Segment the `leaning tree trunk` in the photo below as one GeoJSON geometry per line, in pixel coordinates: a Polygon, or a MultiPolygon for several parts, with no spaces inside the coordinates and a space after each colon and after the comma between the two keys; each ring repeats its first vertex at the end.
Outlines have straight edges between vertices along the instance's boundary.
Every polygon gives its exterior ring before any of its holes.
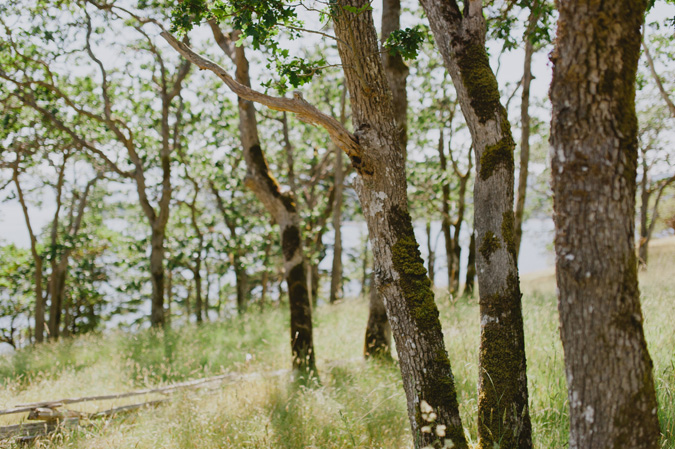
{"type": "MultiPolygon", "coordinates": [[[[310,293],[307,282],[307,275],[303,253],[300,220],[293,193],[282,193],[276,180],[270,173],[266,159],[260,145],[255,108],[252,102],[240,97],[238,101],[240,122],[239,126],[241,142],[247,167],[247,173],[245,183],[262,203],[279,227],[284,264],[284,274],[289,294],[290,316],[290,334],[293,369],[302,376],[316,374],[311,311],[310,293]]],[[[233,61],[236,67],[236,81],[250,88],[249,66],[243,46],[235,46],[236,38],[226,38],[214,22],[210,22],[213,33],[222,49],[233,61]]]]}
{"type": "Polygon", "coordinates": [[[523,324],[514,234],[514,143],[506,111],[501,103],[497,80],[490,67],[485,45],[486,26],[480,1],[466,2],[465,12],[461,12],[455,0],[422,0],[435,40],[454,85],[465,120],[471,133],[476,161],[476,175],[474,187],[474,223],[478,251],[476,261],[480,296],[481,336],[479,359],[478,433],[480,448],[492,448],[496,443],[503,449],[532,447],[529,411],[523,324]]]}
{"type": "Polygon", "coordinates": [[[333,10],[334,27],[351,101],[355,134],[362,152],[351,159],[358,174],[355,185],[369,230],[373,251],[378,293],[383,297],[396,344],[407,402],[408,413],[416,447],[433,444],[437,436],[420,431],[426,424],[420,409],[423,400],[433,407],[437,415],[436,423],[447,426],[445,435],[459,448],[466,448],[466,443],[459,414],[454,380],[444,343],[438,311],[415,237],[407,203],[405,163],[405,151],[400,139],[400,126],[395,118],[391,95],[379,56],[377,38],[370,9],[355,15],[344,7],[361,9],[368,4],[365,0],[342,0],[333,10]]]}
{"type": "MultiPolygon", "coordinates": [[[[392,106],[398,134],[399,142],[403,150],[403,158],[405,165],[407,138],[407,100],[406,79],[409,71],[400,54],[392,55],[385,51],[382,55],[382,65],[393,98],[392,106]]],[[[371,289],[369,299],[369,315],[366,332],[366,343],[364,351],[366,358],[374,355],[378,357],[391,358],[391,338],[386,314],[381,312],[384,308],[383,300],[379,295],[379,291],[376,285],[377,281],[375,276],[371,276],[371,289]]],[[[400,28],[400,0],[384,0],[382,16],[382,42],[386,41],[390,34],[400,28]]],[[[378,270],[376,257],[373,261],[373,273],[378,270]]]]}
{"type": "Polygon", "coordinates": [[[643,331],[643,320],[639,298],[634,232],[637,155],[637,120],[635,110],[635,83],[646,0],[620,0],[613,2],[558,2],[559,17],[557,42],[553,55],[554,70],[550,94],[553,111],[551,127],[552,167],[556,237],[556,275],[559,294],[560,331],[564,349],[570,411],[570,449],[641,448],[657,449],[660,435],[652,366],[643,331]]]}

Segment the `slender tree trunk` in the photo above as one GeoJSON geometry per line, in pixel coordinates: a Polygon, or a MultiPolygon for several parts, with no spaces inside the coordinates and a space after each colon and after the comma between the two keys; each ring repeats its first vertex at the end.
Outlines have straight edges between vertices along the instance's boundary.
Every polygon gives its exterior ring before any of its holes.
{"type": "Polygon", "coordinates": [[[485,47],[486,26],[480,1],[465,2],[465,10],[461,12],[455,0],[421,0],[436,42],[457,93],[461,108],[472,137],[477,173],[474,186],[474,224],[478,249],[476,261],[480,295],[481,339],[479,358],[479,381],[478,416],[479,448],[491,448],[498,443],[502,449],[528,449],[532,447],[521,300],[514,236],[514,143],[506,111],[501,104],[497,81],[490,67],[485,47]]]}
{"type": "Polygon", "coordinates": [[[530,10],[527,28],[525,34],[525,51],[521,99],[521,134],[520,157],[519,174],[514,217],[514,226],[515,230],[514,235],[516,250],[516,256],[518,256],[522,237],[522,227],[527,189],[527,185],[529,169],[530,147],[529,141],[530,133],[530,116],[529,112],[530,92],[530,87],[532,79],[531,67],[534,50],[534,44],[532,34],[540,16],[538,9],[540,4],[536,0],[530,10]]]}
{"type": "Polygon", "coordinates": [[[13,180],[17,191],[17,195],[21,206],[28,231],[30,240],[31,253],[34,261],[35,267],[34,281],[35,283],[35,339],[36,343],[42,343],[44,340],[45,316],[45,306],[42,288],[43,262],[42,256],[39,254],[37,246],[37,239],[35,235],[31,224],[27,206],[19,180],[19,167],[20,157],[18,151],[13,174],[13,180]]]}
{"type": "MultiPolygon", "coordinates": [[[[454,266],[455,261],[454,252],[454,241],[451,231],[450,204],[450,186],[447,181],[442,184],[442,200],[441,204],[442,218],[441,226],[444,237],[447,264],[448,282],[448,290],[451,296],[457,292],[454,285],[455,273],[457,271],[454,266]]],[[[442,173],[446,174],[448,169],[444,146],[444,130],[441,128],[438,146],[440,169],[442,173]]]]}
{"type": "Polygon", "coordinates": [[[171,309],[173,300],[173,269],[168,269],[166,298],[167,300],[167,306],[165,312],[165,328],[171,328],[172,313],[171,309]]]}
{"type": "Polygon", "coordinates": [[[648,262],[648,219],[649,203],[651,192],[649,188],[648,175],[648,166],[643,153],[642,166],[642,179],[640,185],[640,194],[641,198],[640,213],[640,235],[638,255],[638,265],[646,267],[648,262]]]}
{"type": "Polygon", "coordinates": [[[476,272],[476,245],[475,232],[472,232],[470,239],[469,251],[467,265],[467,269],[466,273],[464,295],[473,295],[474,291],[474,283],[476,272]]]}
{"type": "MultiPolygon", "coordinates": [[[[377,293],[377,289],[371,287],[370,293],[369,312],[368,322],[365,335],[364,354],[365,359],[372,358],[386,360],[391,360],[391,328],[387,319],[385,306],[381,298],[377,293]]],[[[371,286],[375,284],[375,273],[371,273],[371,286]]]]}
{"type": "MultiPolygon", "coordinates": [[[[247,167],[246,184],[256,195],[273,218],[279,227],[284,261],[285,279],[288,287],[290,311],[290,334],[293,369],[302,376],[306,374],[316,374],[311,312],[310,292],[307,287],[307,276],[304,260],[299,218],[293,194],[282,193],[276,180],[271,174],[264,154],[261,148],[258,134],[255,108],[252,102],[239,97],[238,101],[240,121],[240,138],[244,152],[244,157],[247,167]]],[[[243,46],[235,46],[236,38],[227,39],[214,22],[210,22],[215,37],[222,49],[234,61],[236,68],[236,81],[250,88],[249,66],[243,46]]]]}
{"type": "Polygon", "coordinates": [[[551,126],[552,170],[556,235],[556,275],[559,294],[560,331],[564,350],[570,412],[570,449],[602,449],[609,448],[658,449],[660,435],[652,366],[643,331],[643,320],[639,298],[636,256],[634,248],[634,229],[637,158],[637,120],[635,110],[635,83],[642,27],[647,2],[640,0],[620,0],[608,3],[558,2],[559,18],[556,46],[552,58],[554,66],[550,95],[553,111],[551,126]]]}
{"type": "Polygon", "coordinates": [[[195,310],[194,310],[196,322],[200,325],[203,321],[203,307],[202,288],[201,265],[201,261],[197,259],[193,272],[194,277],[195,293],[195,310]]]}
{"type": "Polygon", "coordinates": [[[354,184],[366,218],[373,249],[376,281],[379,295],[386,299],[385,306],[397,347],[404,388],[407,397],[408,413],[416,448],[431,444],[437,436],[420,431],[425,424],[421,411],[421,401],[425,401],[433,407],[437,416],[436,423],[446,426],[446,436],[458,448],[467,448],[460,418],[455,388],[432,290],[415,238],[407,203],[405,164],[405,152],[401,140],[400,126],[395,119],[392,98],[378,54],[377,38],[370,9],[355,15],[343,7],[360,9],[369,3],[362,0],[342,0],[334,7],[334,27],[352,105],[352,119],[356,137],[363,152],[351,159],[358,174],[354,184]]]}
{"type": "Polygon", "coordinates": [[[373,287],[372,276],[369,282],[367,271],[368,269],[369,257],[369,235],[364,242],[362,253],[361,262],[361,287],[360,296],[364,297],[366,295],[369,283],[370,284],[371,289],[373,287]]]}
{"type": "Polygon", "coordinates": [[[62,295],[60,295],[58,285],[63,274],[59,268],[59,262],[61,258],[57,256],[58,236],[58,232],[60,213],[62,205],[62,196],[66,164],[68,156],[64,155],[63,160],[58,172],[58,179],[55,187],[56,191],[56,209],[51,226],[50,258],[51,272],[48,283],[48,290],[51,301],[48,326],[51,339],[57,340],[59,336],[62,310],[62,295]]]}
{"type": "MultiPolygon", "coordinates": [[[[342,296],[343,275],[342,256],[342,237],[341,233],[342,211],[342,202],[344,182],[343,165],[343,151],[338,146],[334,145],[335,159],[334,198],[333,223],[334,235],[333,260],[331,274],[331,283],[329,300],[332,304],[342,296]]],[[[341,121],[344,126],[346,119],[345,111],[346,95],[346,88],[345,86],[341,99],[341,121]]]]}
{"type": "Polygon", "coordinates": [[[428,276],[433,287],[435,280],[435,253],[433,248],[431,226],[431,222],[427,220],[426,227],[427,247],[428,261],[427,259],[428,276]]]}
{"type": "Polygon", "coordinates": [[[154,327],[164,327],[164,312],[164,245],[165,229],[153,227],[151,235],[151,244],[150,267],[152,287],[151,306],[151,325],[154,327]]]}

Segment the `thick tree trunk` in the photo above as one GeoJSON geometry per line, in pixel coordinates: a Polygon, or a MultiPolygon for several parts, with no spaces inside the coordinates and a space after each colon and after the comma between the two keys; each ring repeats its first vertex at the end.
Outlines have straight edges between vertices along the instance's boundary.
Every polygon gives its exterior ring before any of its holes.
{"type": "Polygon", "coordinates": [[[464,117],[472,136],[477,172],[474,188],[475,230],[478,247],[477,266],[480,299],[481,333],[479,365],[478,431],[480,448],[491,448],[498,443],[502,449],[527,449],[532,447],[529,411],[523,324],[514,235],[514,143],[506,112],[501,104],[497,81],[490,67],[485,47],[486,26],[480,1],[465,2],[465,11],[461,12],[455,0],[422,0],[435,40],[454,85],[464,117]]]}
{"type": "Polygon", "coordinates": [[[164,245],[165,229],[157,229],[153,227],[151,235],[151,244],[150,267],[152,287],[151,306],[151,323],[152,327],[163,327],[165,318],[164,315],[164,245]]]}
{"type": "Polygon", "coordinates": [[[634,229],[637,157],[637,122],[635,110],[635,83],[643,20],[647,2],[639,0],[621,0],[614,2],[558,2],[559,17],[557,42],[552,58],[554,69],[550,94],[553,110],[551,129],[552,178],[555,218],[556,275],[559,294],[560,331],[564,349],[570,411],[570,449],[601,449],[609,448],[654,449],[658,447],[660,435],[652,366],[643,331],[643,320],[639,298],[636,257],[634,247],[634,229]]]}
{"type": "Polygon", "coordinates": [[[352,118],[356,137],[363,151],[360,156],[351,157],[358,174],[355,185],[369,230],[373,251],[378,292],[383,298],[396,344],[407,399],[408,413],[416,447],[432,444],[437,436],[420,431],[425,424],[421,411],[421,401],[425,401],[433,407],[437,416],[436,423],[446,426],[446,436],[458,448],[467,448],[459,413],[455,387],[431,286],[415,238],[407,204],[405,164],[405,152],[400,140],[399,125],[395,119],[391,95],[378,54],[377,38],[370,9],[355,15],[343,7],[360,8],[368,4],[362,0],[339,1],[333,11],[334,26],[349,91],[353,114],[352,118]]]}
{"type": "MultiPolygon", "coordinates": [[[[391,55],[385,50],[382,54],[382,65],[391,94],[392,101],[393,117],[397,126],[398,140],[403,152],[403,159],[405,165],[407,138],[407,92],[406,88],[407,76],[409,71],[400,54],[391,55]]],[[[375,276],[371,276],[370,284],[371,288],[369,299],[369,316],[367,324],[365,354],[376,354],[383,358],[391,358],[391,332],[386,313],[381,313],[384,308],[384,304],[379,292],[375,276]]],[[[386,41],[392,32],[400,29],[400,13],[401,9],[400,0],[384,0],[382,16],[382,44],[386,41]]],[[[377,259],[373,258],[373,274],[377,271],[377,259]]]]}
{"type": "Polygon", "coordinates": [[[530,9],[527,29],[525,33],[525,50],[521,100],[521,134],[520,157],[519,172],[518,183],[514,216],[514,236],[516,251],[516,257],[518,256],[522,237],[522,227],[527,189],[527,185],[529,169],[530,147],[529,141],[530,133],[530,116],[529,112],[530,92],[530,87],[532,79],[531,67],[534,50],[534,45],[532,34],[540,16],[538,9],[539,2],[535,1],[534,5],[530,9]]]}

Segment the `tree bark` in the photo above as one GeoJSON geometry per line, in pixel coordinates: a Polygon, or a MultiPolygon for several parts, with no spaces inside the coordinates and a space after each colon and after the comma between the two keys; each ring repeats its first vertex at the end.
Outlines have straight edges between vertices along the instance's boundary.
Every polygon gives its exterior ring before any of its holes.
{"type": "Polygon", "coordinates": [[[475,263],[476,255],[476,247],[475,232],[472,232],[470,239],[469,251],[467,264],[467,268],[465,282],[464,295],[473,295],[474,291],[474,283],[476,272],[476,267],[475,263]]]}
{"type": "Polygon", "coordinates": [[[621,0],[609,3],[557,2],[559,13],[557,41],[552,57],[554,68],[550,95],[553,108],[551,127],[552,185],[554,195],[556,264],[556,275],[559,294],[560,331],[564,349],[570,411],[570,449],[628,448],[658,448],[660,435],[651,359],[648,352],[643,330],[643,320],[639,298],[636,257],[634,247],[634,229],[637,158],[637,120],[635,110],[635,84],[643,21],[647,2],[640,0],[621,0]]]}
{"type": "Polygon", "coordinates": [[[435,254],[433,245],[432,241],[431,222],[427,221],[425,229],[426,233],[427,241],[427,255],[428,253],[427,266],[428,276],[431,282],[432,287],[435,282],[435,254]]]}
{"type": "MultiPolygon", "coordinates": [[[[343,277],[342,254],[342,237],[341,233],[342,213],[342,205],[344,181],[343,153],[339,147],[334,145],[335,159],[334,198],[333,223],[334,235],[333,260],[331,274],[331,283],[329,300],[332,304],[342,296],[343,277]]],[[[341,100],[340,121],[344,125],[346,121],[346,115],[345,111],[346,105],[346,96],[347,90],[345,85],[342,93],[341,100]]]]}
{"type": "MultiPolygon", "coordinates": [[[[391,327],[387,319],[385,306],[381,298],[377,293],[377,289],[371,287],[370,291],[369,312],[368,321],[366,329],[364,349],[364,357],[367,359],[371,358],[383,360],[392,360],[391,349],[391,327]]],[[[371,273],[371,286],[375,284],[375,272],[371,273]]]]}
{"type": "Polygon", "coordinates": [[[521,99],[521,134],[520,157],[519,172],[518,183],[514,216],[514,237],[516,249],[516,257],[518,257],[522,236],[522,229],[529,171],[530,147],[529,141],[530,133],[530,116],[529,111],[530,93],[530,89],[532,78],[531,67],[534,50],[534,45],[532,34],[540,16],[539,7],[539,2],[536,0],[530,9],[527,28],[525,32],[525,49],[521,99]]]}
{"type": "MultiPolygon", "coordinates": [[[[403,151],[403,159],[405,165],[407,138],[407,94],[406,83],[409,70],[400,54],[391,55],[388,51],[383,51],[382,56],[382,65],[391,94],[393,114],[397,129],[399,143],[403,151]]],[[[379,295],[375,276],[371,276],[371,289],[369,299],[369,315],[366,332],[366,347],[364,351],[367,359],[371,353],[383,358],[391,358],[391,333],[386,313],[380,313],[384,308],[383,300],[379,295]]],[[[386,42],[391,33],[400,29],[400,13],[401,9],[400,0],[384,0],[382,16],[382,43],[386,42]]],[[[373,274],[377,271],[377,259],[373,258],[373,274]]]]}
{"type": "Polygon", "coordinates": [[[422,399],[433,407],[438,417],[436,423],[447,426],[446,435],[457,448],[465,448],[466,444],[459,414],[455,387],[431,286],[415,238],[407,204],[405,164],[405,151],[401,141],[401,127],[394,113],[391,94],[378,53],[377,38],[370,9],[358,14],[345,11],[344,6],[360,8],[368,4],[362,0],[341,0],[333,10],[334,29],[349,91],[355,135],[363,151],[358,160],[352,159],[358,174],[355,185],[369,230],[374,256],[375,275],[378,292],[383,298],[397,347],[405,392],[407,397],[408,413],[416,448],[431,444],[437,436],[420,432],[425,423],[420,408],[422,399]]]}
{"type": "MultiPolygon", "coordinates": [[[[315,355],[313,339],[310,294],[307,284],[307,276],[303,254],[300,222],[293,193],[282,193],[276,180],[271,174],[264,154],[261,148],[258,134],[255,108],[252,102],[240,96],[238,100],[240,123],[240,138],[247,167],[246,184],[255,194],[279,226],[284,262],[285,277],[289,294],[290,316],[290,333],[293,369],[302,376],[316,374],[315,355]]],[[[243,46],[235,46],[236,38],[226,38],[215,22],[210,21],[211,28],[216,39],[223,50],[233,61],[236,67],[235,80],[242,85],[250,88],[249,66],[243,46]]]]}
{"type": "Polygon", "coordinates": [[[151,234],[151,244],[150,269],[152,286],[151,301],[151,325],[154,327],[163,327],[165,319],[164,312],[164,247],[165,229],[161,228],[158,229],[153,226],[151,234]]]}
{"type": "Polygon", "coordinates": [[[497,81],[490,67],[485,47],[486,26],[480,1],[465,2],[465,10],[461,12],[455,0],[421,0],[436,42],[457,93],[461,108],[472,137],[477,173],[474,186],[474,225],[478,250],[476,261],[480,295],[481,337],[479,365],[478,431],[480,448],[491,448],[498,443],[502,449],[528,449],[532,447],[528,397],[522,309],[514,237],[514,143],[506,111],[501,103],[497,81]]]}

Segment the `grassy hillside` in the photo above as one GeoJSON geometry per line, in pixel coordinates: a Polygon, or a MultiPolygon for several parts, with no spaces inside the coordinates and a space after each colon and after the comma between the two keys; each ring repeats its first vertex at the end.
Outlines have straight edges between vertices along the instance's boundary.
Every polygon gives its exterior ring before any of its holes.
{"type": "MultiPolygon", "coordinates": [[[[404,396],[397,367],[361,362],[363,333],[367,317],[367,303],[359,298],[316,310],[316,347],[321,383],[314,388],[290,389],[287,376],[265,377],[229,384],[217,389],[177,394],[170,404],[121,417],[108,422],[99,421],[73,432],[62,432],[42,442],[41,447],[108,448],[411,448],[404,396]]],[[[0,360],[0,409],[33,401],[119,392],[229,372],[269,372],[290,367],[286,309],[279,309],[219,323],[177,329],[167,334],[145,332],[135,335],[116,333],[85,337],[18,352],[0,360]]],[[[524,277],[523,282],[528,374],[536,448],[566,448],[567,416],[566,391],[552,272],[524,277]]],[[[662,448],[675,448],[675,320],[672,312],[675,299],[675,237],[653,243],[650,269],[640,275],[647,339],[655,367],[663,437],[662,448]]],[[[476,411],[477,349],[479,338],[478,309],[476,299],[461,299],[451,305],[446,294],[437,295],[445,336],[459,390],[462,416],[471,445],[476,443],[476,411]]],[[[72,410],[94,411],[140,400],[132,399],[73,405],[72,410]]],[[[18,416],[0,416],[0,425],[16,424],[18,416]]]]}

